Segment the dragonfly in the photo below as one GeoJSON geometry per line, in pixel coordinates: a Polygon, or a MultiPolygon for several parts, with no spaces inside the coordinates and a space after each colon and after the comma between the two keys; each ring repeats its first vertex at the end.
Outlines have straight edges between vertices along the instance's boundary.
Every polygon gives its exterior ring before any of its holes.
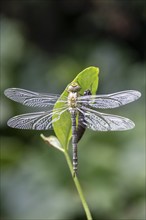
{"type": "Polygon", "coordinates": [[[53,123],[59,120],[62,114],[67,111],[70,113],[70,117],[72,128],[72,137],[73,159],[73,169],[75,174],[77,174],[78,161],[77,152],[77,145],[84,132],[85,129],[88,128],[95,131],[119,131],[131,129],[135,126],[134,122],[127,118],[121,116],[99,112],[98,109],[110,109],[119,107],[125,105],[134,101],[141,97],[141,92],[134,90],[130,90],[122,91],[110,94],[96,95],[92,95],[90,90],[86,90],[83,95],[80,94],[81,86],[77,82],[73,82],[67,86],[67,97],[61,97],[60,95],[47,93],[40,93],[27,90],[19,88],[9,88],[4,91],[5,96],[14,101],[30,107],[47,107],[48,109],[44,111],[23,114],[15,116],[9,119],[7,123],[11,128],[25,129],[42,130],[53,129],[53,123]],[[53,108],[56,102],[62,103],[61,108],[53,108]]]}

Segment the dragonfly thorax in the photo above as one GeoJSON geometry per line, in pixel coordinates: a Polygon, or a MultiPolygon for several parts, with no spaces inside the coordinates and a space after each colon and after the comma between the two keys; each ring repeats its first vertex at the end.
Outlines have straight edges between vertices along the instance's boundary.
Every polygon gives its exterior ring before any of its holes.
{"type": "Polygon", "coordinates": [[[79,92],[81,88],[78,84],[79,83],[73,82],[68,86],[67,90],[69,94],[68,97],[68,103],[69,111],[71,111],[71,110],[76,108],[77,106],[77,102],[78,92],[79,92]]]}
{"type": "Polygon", "coordinates": [[[76,108],[77,106],[77,101],[78,93],[76,92],[70,92],[68,96],[68,104],[69,110],[73,108],[76,108]]]}

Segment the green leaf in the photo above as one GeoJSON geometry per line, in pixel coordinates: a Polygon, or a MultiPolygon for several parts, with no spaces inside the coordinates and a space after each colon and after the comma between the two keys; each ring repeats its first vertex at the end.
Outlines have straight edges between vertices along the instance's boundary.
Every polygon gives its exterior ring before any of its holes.
{"type": "Polygon", "coordinates": [[[42,134],[40,135],[43,140],[48,144],[63,152],[64,152],[64,150],[61,145],[59,141],[55,136],[51,136],[47,137],[42,134]]]}
{"type": "MultiPolygon", "coordinates": [[[[78,83],[80,85],[81,89],[79,93],[82,95],[83,95],[84,91],[88,89],[90,89],[92,94],[96,94],[96,93],[98,86],[98,80],[99,68],[95,67],[88,67],[78,74],[74,80],[70,83],[74,82],[78,83]]],[[[71,123],[70,114],[68,111],[64,111],[66,112],[62,113],[59,120],[55,122],[53,122],[53,127],[56,135],[64,149],[67,149],[68,147],[69,142],[71,138],[71,123]]],[[[65,106],[63,102],[59,102],[57,101],[54,107],[54,111],[65,106]]],[[[68,96],[68,92],[67,91],[68,85],[58,100],[66,98],[68,96]]],[[[53,119],[55,118],[55,115],[54,114],[53,119]]]]}
{"type": "Polygon", "coordinates": [[[89,67],[85,69],[77,75],[77,76],[73,81],[73,82],[77,82],[81,87],[80,94],[83,95],[84,91],[88,89],[90,89],[92,94],[96,94],[98,87],[98,80],[99,68],[97,67],[89,67]]]}

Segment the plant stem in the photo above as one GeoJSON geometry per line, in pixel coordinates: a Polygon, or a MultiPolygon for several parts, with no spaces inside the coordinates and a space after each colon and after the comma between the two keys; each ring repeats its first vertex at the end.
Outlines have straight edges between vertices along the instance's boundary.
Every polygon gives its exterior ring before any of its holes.
{"type": "Polygon", "coordinates": [[[62,152],[63,154],[64,152],[65,157],[71,173],[74,182],[80,198],[82,204],[86,214],[87,220],[92,220],[92,217],[88,206],[84,196],[83,193],[81,186],[78,179],[76,175],[75,176],[73,175],[74,173],[71,160],[67,151],[67,149],[62,148],[57,138],[53,136],[47,137],[46,137],[42,134],[41,133],[41,138],[49,145],[51,145],[62,152]]]}
{"type": "MultiPolygon", "coordinates": [[[[74,178],[73,175],[72,175],[74,182],[80,198],[82,204],[86,214],[87,220],[92,220],[92,217],[88,206],[83,193],[81,186],[78,179],[76,175],[75,176],[74,178]]],[[[67,151],[62,152],[64,153],[66,160],[70,170],[71,174],[73,174],[73,169],[71,160],[67,151]]]]}

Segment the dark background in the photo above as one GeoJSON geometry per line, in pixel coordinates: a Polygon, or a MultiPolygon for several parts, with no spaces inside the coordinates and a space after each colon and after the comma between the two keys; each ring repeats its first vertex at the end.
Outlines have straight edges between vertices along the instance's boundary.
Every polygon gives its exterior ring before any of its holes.
{"type": "MultiPolygon", "coordinates": [[[[19,87],[40,92],[61,93],[77,74],[85,68],[92,65],[100,67],[100,76],[98,93],[110,93],[128,89],[136,89],[142,93],[141,99],[136,102],[120,108],[107,112],[128,117],[134,121],[136,126],[133,130],[122,132],[111,132],[107,133],[87,131],[79,144],[79,178],[94,219],[107,220],[122,220],[141,220],[145,218],[145,145],[145,125],[144,105],[145,95],[145,57],[144,53],[145,47],[145,17],[146,9],[144,0],[137,0],[102,1],[94,0],[78,1],[56,0],[21,0],[1,1],[1,124],[0,130],[1,138],[1,219],[73,219],[86,219],[66,163],[61,153],[47,146],[40,138],[40,131],[15,130],[7,127],[6,122],[9,118],[17,114],[33,111],[33,109],[22,106],[7,99],[3,94],[4,89],[11,87],[19,87]]],[[[45,130],[44,134],[48,136],[55,133],[45,130]]]]}

